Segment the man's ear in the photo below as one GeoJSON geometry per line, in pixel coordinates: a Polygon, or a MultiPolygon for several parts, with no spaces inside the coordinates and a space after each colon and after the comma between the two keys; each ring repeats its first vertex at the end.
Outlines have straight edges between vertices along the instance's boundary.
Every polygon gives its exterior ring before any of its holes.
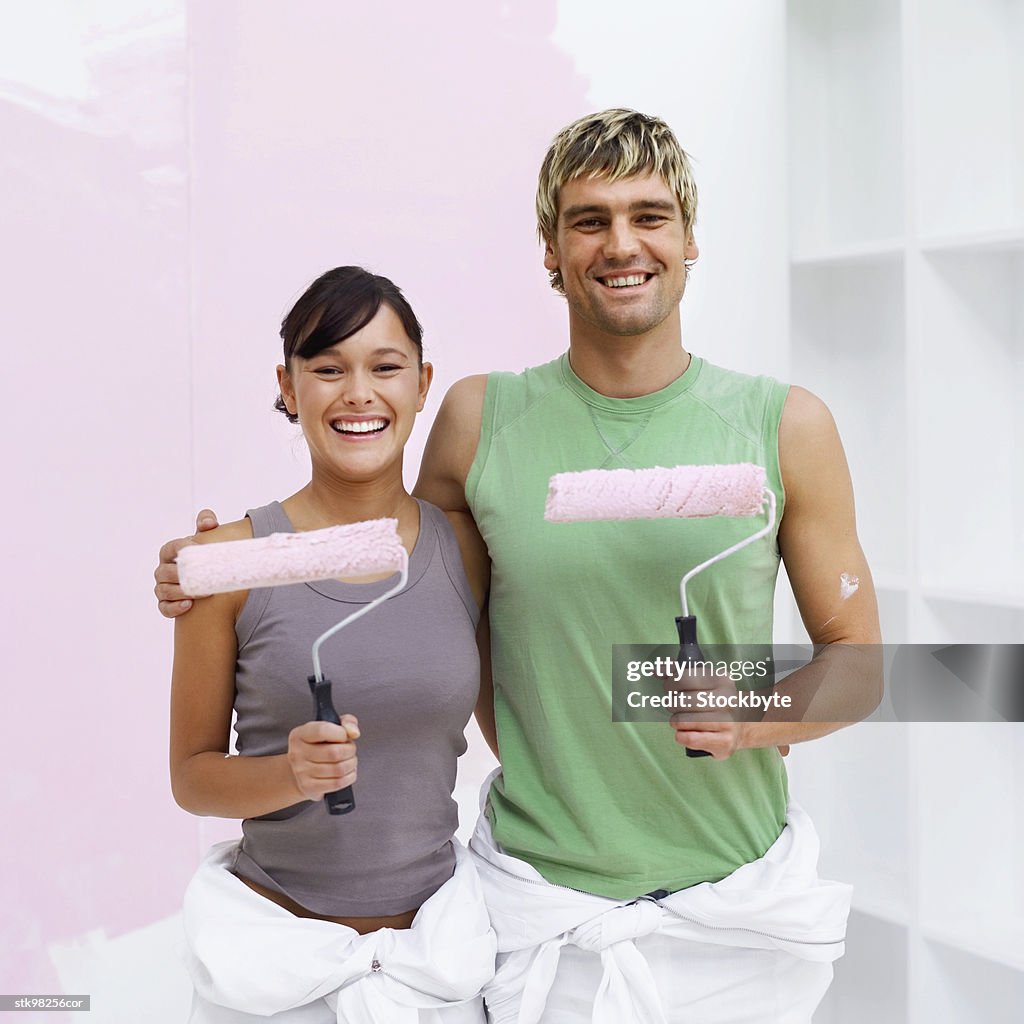
{"type": "Polygon", "coordinates": [[[550,272],[558,271],[559,267],[559,259],[555,243],[550,239],[545,241],[545,248],[543,261],[546,270],[550,272]]]}

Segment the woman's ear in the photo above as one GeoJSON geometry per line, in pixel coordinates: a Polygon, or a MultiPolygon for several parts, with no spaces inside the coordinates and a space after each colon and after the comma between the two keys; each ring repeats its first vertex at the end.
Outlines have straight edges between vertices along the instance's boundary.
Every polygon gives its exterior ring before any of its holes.
{"type": "Polygon", "coordinates": [[[433,377],[433,367],[431,363],[425,361],[419,369],[419,394],[418,399],[417,412],[422,411],[433,377]]]}
{"type": "Polygon", "coordinates": [[[278,365],[276,369],[278,385],[282,399],[289,414],[293,416],[297,415],[297,405],[294,388],[287,368],[283,365],[278,365]]]}

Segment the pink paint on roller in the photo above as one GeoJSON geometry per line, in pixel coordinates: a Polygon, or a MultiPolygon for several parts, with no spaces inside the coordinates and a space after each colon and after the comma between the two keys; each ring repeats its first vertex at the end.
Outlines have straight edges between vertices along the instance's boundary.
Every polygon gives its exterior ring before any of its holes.
{"type": "Polygon", "coordinates": [[[686,465],[669,468],[593,470],[557,474],[550,479],[544,518],[552,522],[572,522],[586,520],[622,520],[648,518],[702,518],[716,516],[755,516],[763,509],[767,473],[763,467],[748,463],[718,465],[686,465]]]}
{"type": "Polygon", "coordinates": [[[188,594],[197,597],[238,590],[332,579],[347,576],[362,576],[401,569],[405,553],[397,532],[397,519],[384,518],[306,532],[273,534],[268,537],[185,547],[177,558],[182,589],[188,594]]]}

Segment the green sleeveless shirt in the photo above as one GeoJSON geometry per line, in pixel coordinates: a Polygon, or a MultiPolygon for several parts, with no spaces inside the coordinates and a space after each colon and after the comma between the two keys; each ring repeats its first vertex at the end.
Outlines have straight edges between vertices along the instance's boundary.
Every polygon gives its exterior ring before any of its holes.
{"type": "MultiPolygon", "coordinates": [[[[554,473],[587,469],[748,462],[764,465],[782,517],[783,496],[778,459],[778,427],[788,387],[770,378],[740,375],[693,357],[687,372],[663,390],[633,399],[613,399],[595,392],[576,376],[566,356],[517,375],[497,372],[488,377],[479,447],[466,484],[466,498],[492,558],[490,609],[496,721],[503,771],[489,792],[488,812],[496,842],[558,884],[617,899],[717,880],[764,854],[783,829],[788,792],[785,768],[776,748],[740,751],[727,759],[687,758],[668,722],[611,722],[612,644],[675,644],[680,579],[688,569],[758,529],[751,519],[651,520],[551,525],[543,517],[548,480],[554,473]]],[[[698,616],[701,644],[770,643],[779,555],[776,536],[771,534],[697,576],[686,589],[691,611],[698,616]]]]}

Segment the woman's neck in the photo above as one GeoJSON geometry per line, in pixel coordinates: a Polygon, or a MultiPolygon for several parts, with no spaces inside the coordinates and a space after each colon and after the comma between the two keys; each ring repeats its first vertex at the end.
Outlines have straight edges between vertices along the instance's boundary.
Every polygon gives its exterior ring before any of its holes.
{"type": "Polygon", "coordinates": [[[356,482],[324,479],[315,477],[302,489],[281,503],[296,530],[309,530],[381,518],[398,518],[400,525],[418,519],[418,505],[405,488],[401,476],[387,480],[377,480],[356,482]]]}

